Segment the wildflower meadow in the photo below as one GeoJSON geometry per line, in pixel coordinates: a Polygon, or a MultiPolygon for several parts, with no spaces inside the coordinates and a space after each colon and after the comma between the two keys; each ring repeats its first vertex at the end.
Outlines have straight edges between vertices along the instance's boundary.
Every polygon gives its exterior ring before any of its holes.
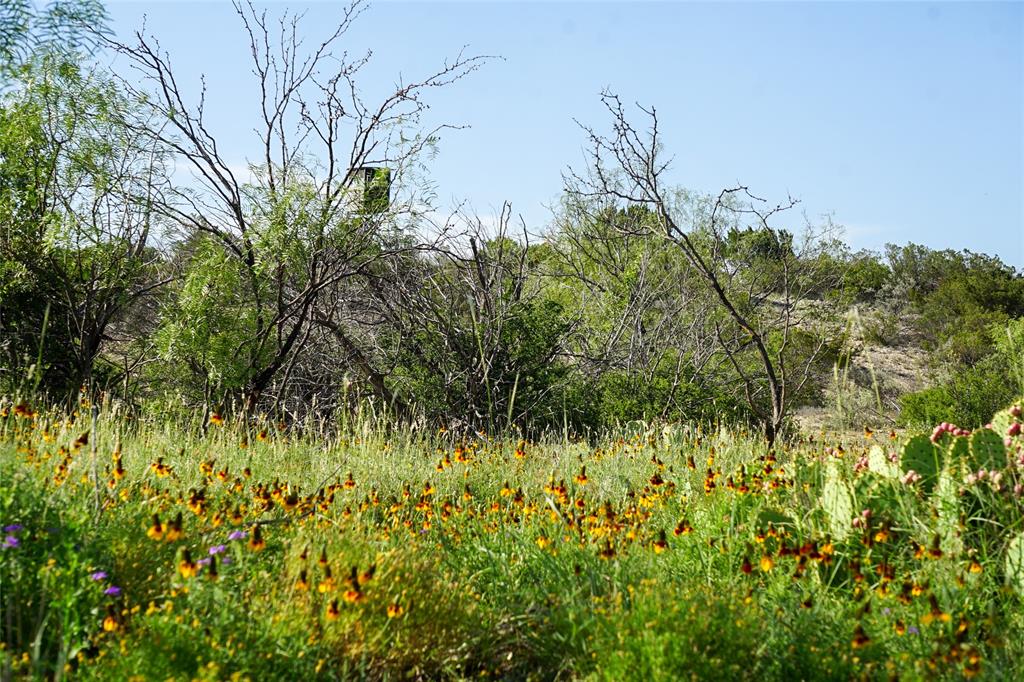
{"type": "Polygon", "coordinates": [[[608,679],[900,679],[1020,678],[1024,561],[1021,404],[1015,404],[973,433],[944,423],[929,434],[866,433],[849,438],[805,437],[767,451],[762,438],[735,430],[634,423],[593,443],[553,436],[534,442],[479,433],[471,437],[390,427],[366,416],[338,431],[285,429],[271,423],[251,426],[214,416],[201,425],[129,415],[85,402],[70,415],[8,402],[0,427],[0,588],[3,679],[608,679]]]}

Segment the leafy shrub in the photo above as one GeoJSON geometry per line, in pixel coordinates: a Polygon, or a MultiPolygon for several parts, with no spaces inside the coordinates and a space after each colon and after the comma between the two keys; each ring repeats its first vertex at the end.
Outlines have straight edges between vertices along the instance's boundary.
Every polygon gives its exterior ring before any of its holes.
{"type": "Polygon", "coordinates": [[[947,386],[937,386],[906,394],[900,398],[900,422],[904,425],[921,426],[943,422],[966,423],[962,419],[958,419],[958,414],[947,386]]]}
{"type": "Polygon", "coordinates": [[[624,371],[609,372],[602,375],[590,392],[590,399],[596,404],[596,412],[590,416],[594,421],[586,425],[595,428],[605,428],[635,420],[661,419],[694,423],[743,422],[749,418],[748,407],[716,387],[700,384],[684,373],[678,380],[667,367],[661,366],[650,379],[624,371]]]}
{"type": "Polygon", "coordinates": [[[1017,394],[1024,394],[1024,316],[1008,323],[1004,329],[992,331],[996,350],[996,354],[1005,370],[1008,380],[1014,384],[1017,394]]]}
{"type": "Polygon", "coordinates": [[[889,268],[870,252],[863,251],[853,255],[843,268],[842,287],[834,292],[825,292],[830,296],[838,296],[841,301],[852,303],[862,303],[874,301],[877,296],[891,276],[889,268]]]}
{"type": "MultiPolygon", "coordinates": [[[[1018,344],[1024,325],[1018,320],[1007,327],[1007,342],[1001,342],[995,352],[982,360],[975,366],[962,369],[956,372],[946,381],[936,386],[904,395],[900,399],[900,421],[905,425],[926,426],[943,422],[949,422],[969,428],[977,427],[987,423],[996,412],[1010,402],[1020,391],[1020,385],[1015,379],[1015,367],[1019,367],[1020,359],[1018,344]]],[[[992,333],[993,337],[998,338],[998,333],[992,333]]]]}
{"type": "Polygon", "coordinates": [[[893,272],[888,298],[908,301],[919,315],[916,325],[928,348],[951,362],[970,365],[977,363],[993,350],[993,330],[1024,314],[1024,277],[998,258],[968,251],[956,252],[951,250],[937,251],[909,243],[905,247],[887,246],[887,256],[893,272]]]}
{"type": "Polygon", "coordinates": [[[520,301],[512,305],[488,354],[487,370],[482,370],[480,338],[473,314],[467,308],[462,326],[445,334],[427,328],[402,340],[392,381],[402,394],[410,396],[430,421],[444,421],[454,418],[475,420],[485,427],[506,426],[506,419],[531,431],[562,425],[571,367],[555,358],[570,325],[555,300],[520,301]]]}

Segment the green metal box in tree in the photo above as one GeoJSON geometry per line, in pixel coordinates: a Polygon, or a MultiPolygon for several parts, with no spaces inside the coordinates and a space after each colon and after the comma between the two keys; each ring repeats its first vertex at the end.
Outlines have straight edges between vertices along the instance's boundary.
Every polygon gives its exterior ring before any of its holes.
{"type": "Polygon", "coordinates": [[[390,169],[382,167],[365,166],[357,169],[354,185],[362,190],[362,199],[361,212],[365,215],[373,215],[382,213],[387,211],[390,205],[391,173],[390,169]]]}

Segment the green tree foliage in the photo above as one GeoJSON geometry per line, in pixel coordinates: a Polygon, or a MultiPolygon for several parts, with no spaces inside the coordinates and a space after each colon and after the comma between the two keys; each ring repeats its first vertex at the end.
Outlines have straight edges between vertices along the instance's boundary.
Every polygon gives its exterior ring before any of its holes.
{"type": "Polygon", "coordinates": [[[99,352],[123,314],[160,283],[157,270],[161,257],[149,244],[159,225],[155,210],[164,176],[160,152],[136,132],[135,104],[108,79],[57,57],[44,57],[20,67],[16,89],[9,90],[0,106],[0,270],[4,275],[0,291],[0,327],[3,331],[4,381],[9,385],[23,379],[26,368],[41,358],[43,365],[36,369],[46,388],[60,394],[90,381],[99,352]]]}
{"type": "Polygon", "coordinates": [[[239,350],[244,340],[255,338],[257,333],[256,310],[248,303],[244,273],[237,260],[228,256],[221,245],[210,237],[199,237],[182,248],[181,255],[185,260],[182,277],[169,296],[169,303],[164,310],[153,340],[164,362],[151,370],[171,385],[179,387],[190,403],[209,402],[212,396],[240,391],[248,381],[247,358],[239,350]]]}
{"type": "Polygon", "coordinates": [[[706,340],[708,303],[706,294],[697,286],[683,257],[671,244],[649,232],[656,227],[656,215],[641,206],[592,208],[567,198],[555,232],[550,235],[542,268],[545,273],[545,295],[560,301],[575,324],[568,352],[596,409],[582,421],[593,427],[636,419],[669,418],[700,419],[707,415],[686,396],[703,394],[717,379],[701,375],[701,370],[709,371],[706,340]]]}
{"type": "Polygon", "coordinates": [[[805,224],[797,240],[792,231],[774,226],[798,202],[792,198],[773,205],[740,185],[724,189],[715,196],[697,196],[669,187],[665,182],[670,164],[664,160],[656,109],[638,106],[644,124],[634,124],[619,96],[605,91],[601,97],[612,122],[609,136],[584,127],[589,142],[588,167],[584,172],[570,172],[566,177],[566,193],[582,206],[595,202],[614,208],[642,207],[654,215],[654,221],[635,221],[615,231],[633,236],[657,237],[672,244],[713,306],[699,315],[713,332],[712,353],[722,358],[735,374],[740,390],[770,444],[779,435],[793,407],[793,399],[814,381],[816,365],[829,344],[823,326],[833,314],[828,301],[820,301],[819,292],[835,287],[838,273],[826,266],[828,250],[835,248],[834,227],[829,220],[819,225],[805,224]],[[804,344],[791,343],[795,334],[809,332],[820,339],[807,354],[793,352],[804,344]]]}
{"type": "Polygon", "coordinates": [[[886,252],[893,278],[893,296],[906,298],[920,317],[916,326],[923,337],[926,347],[954,363],[975,365],[993,350],[992,330],[1003,326],[1011,319],[1024,315],[1024,277],[995,257],[968,251],[956,252],[951,250],[937,251],[913,244],[900,247],[888,245],[886,252]]]}
{"type": "MultiPolygon", "coordinates": [[[[556,231],[550,238],[556,255],[549,263],[553,275],[550,289],[579,322],[572,355],[601,403],[599,424],[631,419],[654,418],[714,422],[716,411],[730,419],[753,420],[772,411],[771,399],[755,379],[764,369],[747,336],[736,332],[732,316],[723,308],[705,278],[674,243],[660,234],[657,214],[642,205],[602,205],[578,194],[568,197],[556,231]]],[[[731,223],[713,232],[708,222],[715,198],[678,192],[679,210],[696,225],[689,237],[695,251],[725,289],[737,313],[761,330],[766,351],[779,362],[783,373],[799,367],[800,375],[786,375],[788,397],[796,404],[816,401],[821,379],[830,371],[834,350],[824,336],[828,328],[820,323],[831,304],[824,301],[820,272],[840,270],[824,264],[831,241],[812,254],[789,231],[731,223]]]]}
{"type": "Polygon", "coordinates": [[[822,292],[823,295],[837,300],[845,305],[859,305],[875,303],[880,292],[884,290],[892,275],[888,266],[873,252],[863,250],[850,254],[845,247],[840,247],[835,255],[829,253],[826,257],[833,268],[842,273],[841,287],[822,292]]]}
{"type": "Polygon", "coordinates": [[[719,423],[748,423],[752,421],[748,406],[729,393],[726,387],[709,384],[689,368],[680,373],[675,363],[665,362],[649,376],[618,370],[601,375],[595,386],[587,388],[587,396],[580,396],[581,400],[592,401],[592,413],[585,425],[594,430],[608,429],[630,421],[660,419],[665,421],[710,424],[719,423]]]}
{"type": "Polygon", "coordinates": [[[986,335],[995,340],[991,352],[972,366],[955,366],[948,378],[937,385],[901,397],[901,421],[908,425],[924,427],[945,421],[969,428],[975,428],[986,424],[997,411],[1021,394],[1024,382],[1024,317],[1003,325],[995,325],[986,335]]]}
{"type": "Polygon", "coordinates": [[[560,426],[566,413],[574,426],[581,424],[577,406],[566,403],[571,392],[571,366],[557,360],[568,326],[560,305],[553,301],[534,300],[511,303],[505,311],[499,333],[484,346],[477,312],[467,303],[460,308],[458,332],[439,333],[428,326],[399,344],[396,372],[391,379],[431,421],[468,420],[482,427],[505,427],[508,420],[534,430],[560,426]]]}
{"type": "Polygon", "coordinates": [[[82,50],[89,51],[95,47],[97,38],[107,32],[106,25],[108,18],[104,4],[98,0],[55,0],[40,9],[32,0],[0,0],[0,78],[4,77],[6,71],[17,68],[38,55],[59,53],[72,54],[82,50]]]}

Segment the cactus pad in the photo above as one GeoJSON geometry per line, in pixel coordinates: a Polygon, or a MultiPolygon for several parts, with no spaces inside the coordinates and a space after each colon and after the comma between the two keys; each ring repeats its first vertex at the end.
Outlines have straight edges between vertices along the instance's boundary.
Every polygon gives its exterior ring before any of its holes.
{"type": "Polygon", "coordinates": [[[851,532],[854,515],[854,504],[853,495],[848,484],[843,479],[835,463],[830,463],[825,478],[822,494],[822,505],[829,519],[829,523],[832,536],[838,540],[842,540],[851,532]]]}
{"type": "Polygon", "coordinates": [[[911,438],[903,445],[900,455],[900,466],[904,474],[912,470],[921,476],[921,488],[927,491],[931,490],[935,483],[943,464],[942,450],[929,440],[927,436],[919,435],[911,438]]]}
{"type": "Polygon", "coordinates": [[[973,432],[970,438],[970,449],[969,466],[973,472],[981,469],[989,470],[1005,468],[1008,462],[1006,449],[1001,436],[991,429],[980,429],[973,432]]]}

